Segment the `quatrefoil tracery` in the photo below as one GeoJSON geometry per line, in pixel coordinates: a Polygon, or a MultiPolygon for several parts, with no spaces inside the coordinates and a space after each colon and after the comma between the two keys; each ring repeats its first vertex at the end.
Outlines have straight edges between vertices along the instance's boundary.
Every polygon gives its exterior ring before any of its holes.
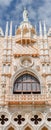
{"type": "MultiPolygon", "coordinates": [[[[41,118],[37,115],[35,113],[34,117],[30,118],[30,119],[35,125],[39,124],[42,120],[42,118],[41,118]]],[[[20,125],[25,121],[25,117],[24,119],[20,113],[19,115],[17,115],[14,119],[15,122],[18,122],[16,123],[20,125]]],[[[3,125],[7,122],[8,122],[9,119],[8,118],[5,114],[2,114],[0,117],[0,124],[3,125]]],[[[50,124],[51,122],[51,117],[48,117],[47,120],[50,124]]]]}
{"type": "Polygon", "coordinates": [[[51,126],[51,112],[50,112],[47,117],[48,124],[49,122],[51,126]]]}
{"type": "MultiPolygon", "coordinates": [[[[18,123],[17,124],[21,125],[24,120],[25,122],[25,118],[22,118],[22,115],[18,115],[18,116],[14,118],[14,121],[18,123]]],[[[34,115],[34,118],[29,119],[35,123],[33,124],[37,124],[36,125],[43,120],[37,116],[39,115],[34,115]]]]}
{"type": "Polygon", "coordinates": [[[43,120],[37,116],[39,115],[34,115],[34,118],[29,119],[33,122],[34,122],[35,126],[36,125],[43,120]]]}
{"type": "Polygon", "coordinates": [[[49,121],[50,123],[51,119],[50,117],[46,119],[48,120],[46,121],[49,121]]]}
{"type": "Polygon", "coordinates": [[[3,113],[0,118],[0,123],[3,125],[8,121],[8,117],[7,119],[3,113]]]}
{"type": "Polygon", "coordinates": [[[15,119],[14,117],[14,121],[18,123],[20,126],[24,120],[25,122],[25,118],[22,118],[22,115],[18,115],[15,119]]]}

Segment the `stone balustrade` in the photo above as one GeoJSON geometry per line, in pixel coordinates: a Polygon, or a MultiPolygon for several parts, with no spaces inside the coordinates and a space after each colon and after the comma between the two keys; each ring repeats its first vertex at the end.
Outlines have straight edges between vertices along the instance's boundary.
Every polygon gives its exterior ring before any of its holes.
{"type": "Polygon", "coordinates": [[[49,98],[51,97],[47,97],[46,94],[42,95],[32,95],[34,94],[29,95],[25,95],[21,94],[22,95],[5,95],[5,101],[8,102],[6,101],[11,102],[33,102],[31,103],[36,102],[46,102],[51,99],[49,98]]]}

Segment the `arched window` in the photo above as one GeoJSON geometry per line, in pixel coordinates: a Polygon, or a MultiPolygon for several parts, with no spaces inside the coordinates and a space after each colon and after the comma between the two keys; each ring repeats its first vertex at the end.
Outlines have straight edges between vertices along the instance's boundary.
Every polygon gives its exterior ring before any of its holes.
{"type": "Polygon", "coordinates": [[[14,94],[25,93],[23,94],[29,93],[27,94],[31,93],[35,93],[36,94],[41,92],[40,89],[40,82],[37,80],[39,79],[37,79],[33,76],[29,74],[24,74],[22,75],[15,80],[13,88],[13,92],[14,94]]]}

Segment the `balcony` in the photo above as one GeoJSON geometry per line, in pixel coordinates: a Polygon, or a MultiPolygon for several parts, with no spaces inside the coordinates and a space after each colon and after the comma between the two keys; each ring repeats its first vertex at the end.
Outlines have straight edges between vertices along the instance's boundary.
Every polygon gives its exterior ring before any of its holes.
{"type": "Polygon", "coordinates": [[[16,35],[16,43],[20,43],[25,44],[25,40],[28,45],[31,41],[31,43],[35,43],[36,41],[36,35],[31,35],[33,36],[30,35],[29,37],[29,34],[26,34],[22,36],[20,35],[16,35]]]}
{"type": "Polygon", "coordinates": [[[50,98],[45,95],[47,94],[41,94],[37,95],[39,94],[33,95],[35,94],[29,94],[31,95],[28,94],[24,95],[26,94],[22,94],[18,95],[20,94],[15,95],[11,94],[13,95],[5,95],[5,103],[7,103],[9,105],[15,105],[20,104],[24,105],[28,104],[28,105],[32,104],[39,105],[44,105],[49,103],[51,103],[50,100],[51,102],[51,99],[50,98]]]}

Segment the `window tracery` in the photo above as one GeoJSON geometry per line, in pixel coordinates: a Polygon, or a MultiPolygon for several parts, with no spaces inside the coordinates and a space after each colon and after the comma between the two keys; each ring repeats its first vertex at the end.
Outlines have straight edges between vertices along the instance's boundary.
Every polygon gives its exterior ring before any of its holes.
{"type": "Polygon", "coordinates": [[[38,115],[34,115],[34,118],[31,118],[31,121],[35,122],[33,123],[37,125],[39,122],[40,121],[43,119],[39,118],[38,119],[38,115]]]}
{"type": "Polygon", "coordinates": [[[4,123],[8,121],[8,118],[5,118],[5,115],[1,115],[0,121],[2,125],[6,124],[4,123]]]}
{"type": "Polygon", "coordinates": [[[14,94],[21,93],[25,93],[23,94],[29,93],[27,94],[32,93],[38,94],[36,93],[41,93],[40,86],[40,82],[37,80],[39,79],[37,79],[33,76],[27,73],[28,74],[24,74],[17,78],[14,83],[13,92],[14,94]]]}
{"type": "Polygon", "coordinates": [[[14,117],[14,121],[18,123],[20,126],[24,120],[25,122],[25,118],[22,118],[22,115],[18,115],[15,119],[14,117]]]}

